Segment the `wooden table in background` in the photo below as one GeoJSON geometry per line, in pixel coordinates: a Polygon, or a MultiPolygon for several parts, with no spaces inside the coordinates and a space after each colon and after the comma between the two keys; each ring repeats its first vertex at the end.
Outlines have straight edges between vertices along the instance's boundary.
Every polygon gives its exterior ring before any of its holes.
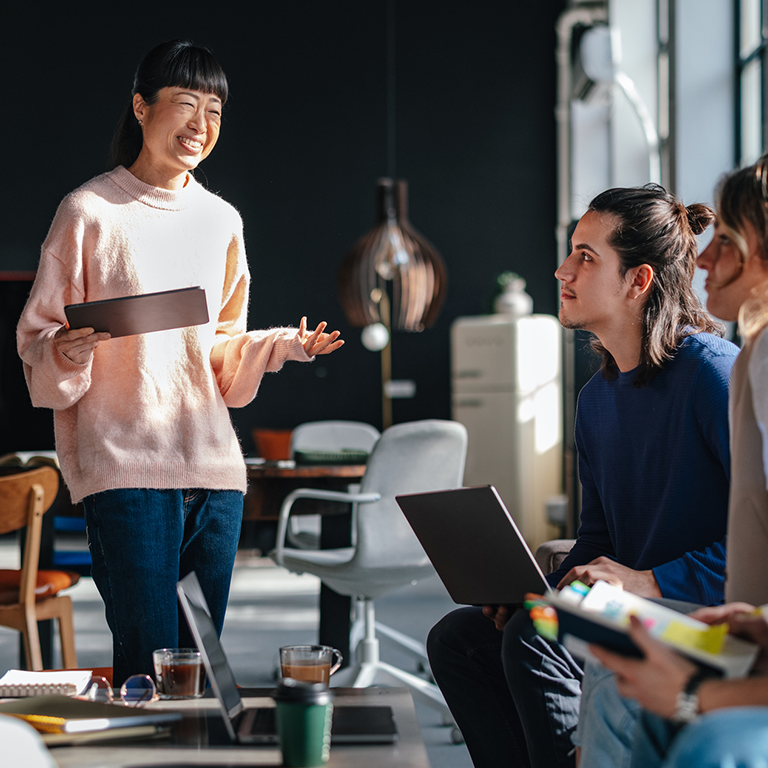
{"type": "MultiPolygon", "coordinates": [[[[298,488],[310,488],[344,491],[349,485],[362,479],[366,465],[318,464],[294,465],[292,461],[266,464],[247,464],[249,488],[245,499],[244,521],[260,521],[277,520],[282,502],[290,492],[298,488]]],[[[343,654],[345,667],[350,661],[349,641],[351,598],[339,594],[322,583],[320,593],[320,612],[319,643],[336,648],[343,654]]],[[[293,508],[294,514],[318,514],[322,516],[320,543],[322,550],[351,546],[351,506],[344,503],[299,498],[293,508]]]]}
{"type": "MultiPolygon", "coordinates": [[[[247,469],[249,486],[245,501],[244,520],[277,520],[282,502],[289,493],[298,488],[312,488],[344,491],[349,484],[357,482],[362,478],[366,469],[365,465],[321,464],[296,465],[292,462],[271,462],[262,464],[248,464],[247,469]]],[[[348,511],[347,505],[307,499],[300,499],[294,509],[296,514],[316,514],[327,515],[343,513],[348,511]]]]}

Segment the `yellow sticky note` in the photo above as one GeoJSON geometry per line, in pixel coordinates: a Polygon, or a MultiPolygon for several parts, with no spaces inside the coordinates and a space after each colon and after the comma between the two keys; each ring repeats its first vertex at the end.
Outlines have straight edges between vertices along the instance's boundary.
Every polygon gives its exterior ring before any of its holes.
{"type": "Polygon", "coordinates": [[[696,648],[712,654],[717,654],[721,651],[728,629],[727,624],[722,624],[710,626],[705,629],[698,629],[677,621],[671,620],[661,635],[662,640],[682,648],[696,648]]]}

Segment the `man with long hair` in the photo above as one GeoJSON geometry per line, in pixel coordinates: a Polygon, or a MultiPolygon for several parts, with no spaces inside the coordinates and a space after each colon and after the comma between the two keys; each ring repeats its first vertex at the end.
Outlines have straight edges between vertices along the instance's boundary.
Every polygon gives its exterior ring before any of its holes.
{"type": "MultiPolygon", "coordinates": [[[[570,255],[554,274],[561,283],[560,321],[564,327],[591,331],[603,365],[580,393],[575,430],[582,494],[582,515],[577,541],[560,569],[547,577],[553,588],[578,580],[590,585],[600,578],[637,594],[710,605],[723,602],[729,469],[727,409],[728,379],[738,348],[719,337],[719,328],[703,311],[691,286],[698,249],[696,237],[714,220],[712,210],[700,204],[687,207],[660,187],[651,185],[641,188],[608,190],[595,198],[575,229],[570,255]]],[[[431,667],[463,735],[476,767],[505,765],[566,766],[574,764],[571,736],[578,721],[582,663],[558,643],[538,636],[526,612],[508,605],[454,610],[433,628],[427,641],[431,667]]]]}

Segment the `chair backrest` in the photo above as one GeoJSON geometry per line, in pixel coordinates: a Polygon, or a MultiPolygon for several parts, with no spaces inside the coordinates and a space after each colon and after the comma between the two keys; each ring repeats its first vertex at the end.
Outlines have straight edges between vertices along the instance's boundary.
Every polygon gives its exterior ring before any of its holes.
{"type": "Polygon", "coordinates": [[[0,534],[14,531],[26,527],[26,539],[19,588],[19,601],[22,605],[35,603],[35,589],[37,578],[42,522],[42,517],[55,500],[59,484],[59,473],[51,467],[44,466],[38,468],[0,477],[0,534]]]}
{"type": "Polygon", "coordinates": [[[395,500],[395,495],[453,488],[462,486],[467,444],[467,430],[459,422],[436,420],[424,420],[395,425],[384,431],[371,454],[361,486],[361,492],[379,492],[382,498],[377,502],[358,505],[356,516],[356,549],[353,562],[366,569],[410,565],[429,565],[429,560],[395,500]]]}
{"type": "Polygon", "coordinates": [[[0,534],[12,532],[27,526],[30,508],[30,494],[34,485],[38,485],[42,488],[43,496],[43,502],[40,515],[44,514],[55,500],[59,484],[59,475],[53,468],[44,466],[32,470],[22,471],[7,475],[0,475],[0,534]]]}
{"type": "Polygon", "coordinates": [[[350,449],[363,450],[370,453],[380,436],[379,431],[374,427],[363,422],[335,420],[309,422],[298,425],[293,431],[291,438],[291,456],[298,450],[339,451],[343,449],[350,449]]]}

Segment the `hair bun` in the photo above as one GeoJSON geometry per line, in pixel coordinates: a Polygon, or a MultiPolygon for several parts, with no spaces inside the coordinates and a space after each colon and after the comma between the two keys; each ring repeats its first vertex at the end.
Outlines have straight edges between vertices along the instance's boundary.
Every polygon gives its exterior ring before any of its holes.
{"type": "Polygon", "coordinates": [[[686,211],[688,223],[694,235],[698,235],[705,231],[709,225],[713,223],[715,219],[715,214],[713,210],[706,205],[699,203],[695,203],[686,207],[686,211]]]}

